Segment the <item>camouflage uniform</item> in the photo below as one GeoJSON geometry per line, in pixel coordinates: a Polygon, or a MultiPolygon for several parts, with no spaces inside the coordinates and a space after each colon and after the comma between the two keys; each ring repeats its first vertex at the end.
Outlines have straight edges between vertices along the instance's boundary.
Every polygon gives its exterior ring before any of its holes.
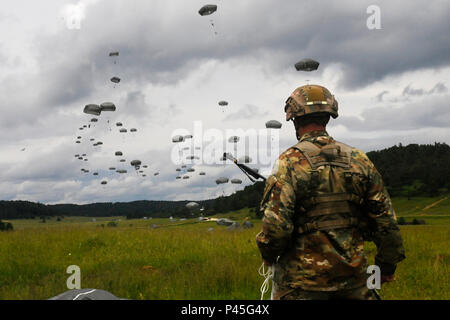
{"type": "Polygon", "coordinates": [[[401,237],[390,198],[384,186],[381,176],[364,152],[336,141],[324,131],[313,131],[303,135],[297,145],[290,148],[280,155],[266,184],[261,206],[264,215],[262,230],[257,236],[257,244],[264,260],[274,264],[273,299],[318,299],[341,298],[372,299],[374,294],[366,288],[366,278],[367,261],[364,251],[364,240],[373,241],[378,248],[374,263],[381,268],[381,274],[391,275],[395,272],[396,264],[405,258],[401,237]],[[304,145],[317,153],[305,152],[304,145]],[[341,164],[348,160],[347,166],[341,164]]]}

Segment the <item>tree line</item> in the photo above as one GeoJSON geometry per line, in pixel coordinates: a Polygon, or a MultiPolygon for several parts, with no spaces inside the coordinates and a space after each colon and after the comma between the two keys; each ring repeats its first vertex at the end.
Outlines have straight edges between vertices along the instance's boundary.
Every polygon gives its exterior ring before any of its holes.
{"type": "MultiPolygon", "coordinates": [[[[72,216],[90,216],[94,217],[109,216],[125,216],[129,219],[147,217],[188,217],[197,216],[201,214],[206,216],[246,208],[257,208],[261,199],[264,187],[264,182],[258,182],[230,195],[202,201],[198,201],[202,210],[189,210],[185,205],[190,201],[146,201],[94,203],[85,205],[67,204],[46,205],[27,201],[0,201],[0,219],[19,219],[51,217],[72,216]]],[[[449,193],[450,187],[450,148],[445,142],[425,145],[411,144],[407,146],[400,145],[377,151],[368,152],[367,154],[382,175],[391,196],[403,196],[407,197],[436,195],[449,193]]],[[[253,209],[256,215],[259,210],[253,209]]]]}

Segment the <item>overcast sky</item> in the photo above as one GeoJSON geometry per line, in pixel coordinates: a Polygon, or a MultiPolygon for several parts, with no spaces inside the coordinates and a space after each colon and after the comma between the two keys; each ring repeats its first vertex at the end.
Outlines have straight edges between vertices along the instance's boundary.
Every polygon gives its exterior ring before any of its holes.
{"type": "Polygon", "coordinates": [[[267,142],[272,142],[272,158],[297,142],[292,124],[285,121],[284,102],[294,89],[307,83],[324,85],[334,94],[339,103],[339,117],[330,122],[328,131],[334,138],[366,151],[382,149],[396,144],[450,142],[450,19],[450,4],[447,0],[407,1],[217,0],[218,11],[208,16],[199,16],[198,9],[209,2],[193,0],[3,0],[0,9],[0,57],[2,64],[0,75],[1,115],[0,199],[5,200],[26,200],[47,203],[84,203],[110,201],[155,200],[203,200],[239,190],[251,182],[233,164],[208,163],[207,158],[217,159],[225,147],[233,153],[234,145],[221,143],[233,135],[241,135],[237,154],[248,153],[252,156],[253,166],[268,175],[271,165],[267,160],[267,142]],[[115,103],[116,112],[103,112],[95,126],[78,130],[94,116],[83,113],[85,104],[115,103]],[[186,165],[195,169],[188,179],[175,179],[180,162],[193,153],[201,157],[203,162],[186,165]],[[320,61],[319,70],[312,72],[297,72],[293,65],[305,57],[320,61]],[[366,10],[371,4],[380,7],[381,29],[369,29],[366,24],[372,13],[366,10]],[[129,162],[137,158],[149,167],[144,170],[145,178],[134,171],[129,162]],[[243,184],[216,185],[215,180],[221,176],[241,179],[243,184]],[[283,123],[281,130],[266,130],[265,122],[274,119],[283,123]],[[178,144],[172,143],[172,136],[192,134],[194,139],[178,144]],[[119,120],[126,129],[137,128],[138,132],[121,134],[115,124],[119,120]],[[128,170],[127,174],[114,173],[109,167],[128,170]],[[86,153],[88,161],[79,160],[73,155],[86,153]],[[123,151],[124,164],[113,153],[123,151]],[[109,80],[115,75],[122,81],[116,85],[109,80]],[[217,105],[222,99],[230,102],[225,108],[217,105]],[[119,57],[109,57],[110,51],[120,51],[119,57]],[[93,147],[94,141],[103,141],[103,146],[93,147]],[[244,152],[245,135],[250,147],[244,152]],[[89,169],[90,173],[82,173],[81,168],[89,169]],[[74,142],[82,136],[80,145],[74,142]],[[205,170],[206,176],[197,175],[205,170]]]}

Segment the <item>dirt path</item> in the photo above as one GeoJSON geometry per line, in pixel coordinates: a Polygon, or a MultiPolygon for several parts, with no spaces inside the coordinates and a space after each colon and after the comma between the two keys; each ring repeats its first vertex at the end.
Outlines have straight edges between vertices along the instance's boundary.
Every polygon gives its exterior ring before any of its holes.
{"type": "Polygon", "coordinates": [[[426,210],[434,206],[447,199],[449,197],[447,196],[443,198],[425,207],[423,210],[426,210]]]}

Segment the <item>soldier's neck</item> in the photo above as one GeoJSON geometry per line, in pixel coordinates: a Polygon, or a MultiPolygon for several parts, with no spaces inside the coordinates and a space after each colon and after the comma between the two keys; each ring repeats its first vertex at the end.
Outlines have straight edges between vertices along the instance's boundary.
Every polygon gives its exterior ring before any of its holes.
{"type": "Polygon", "coordinates": [[[305,134],[314,131],[326,131],[326,129],[324,126],[313,123],[310,123],[310,124],[303,126],[300,127],[298,131],[298,137],[299,139],[305,134]]]}

